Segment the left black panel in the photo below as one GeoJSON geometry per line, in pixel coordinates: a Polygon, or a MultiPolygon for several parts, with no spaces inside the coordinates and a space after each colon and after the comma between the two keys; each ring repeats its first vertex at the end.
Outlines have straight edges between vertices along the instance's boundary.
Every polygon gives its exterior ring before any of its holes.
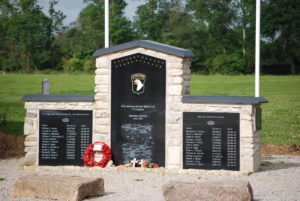
{"type": "Polygon", "coordinates": [[[83,166],[82,156],[87,146],[92,143],[92,111],[86,110],[40,110],[39,117],[39,165],[47,165],[51,166],[64,165],[68,165],[83,166]]]}

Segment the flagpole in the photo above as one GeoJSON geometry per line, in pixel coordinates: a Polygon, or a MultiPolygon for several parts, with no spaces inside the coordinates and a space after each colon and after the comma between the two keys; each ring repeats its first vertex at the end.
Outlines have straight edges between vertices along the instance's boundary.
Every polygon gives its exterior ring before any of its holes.
{"type": "Polygon", "coordinates": [[[260,95],[260,58],[260,26],[261,4],[261,0],[256,0],[256,30],[255,47],[255,97],[259,97],[260,95]]]}
{"type": "Polygon", "coordinates": [[[109,46],[109,0],[105,0],[105,48],[108,48],[109,46]]]}

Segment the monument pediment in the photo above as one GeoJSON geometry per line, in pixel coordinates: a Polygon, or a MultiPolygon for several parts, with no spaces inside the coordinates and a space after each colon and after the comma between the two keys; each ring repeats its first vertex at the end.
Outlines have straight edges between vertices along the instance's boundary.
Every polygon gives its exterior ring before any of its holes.
{"type": "Polygon", "coordinates": [[[110,47],[97,50],[92,56],[97,57],[105,55],[114,53],[128,49],[137,48],[139,47],[149,49],[151,50],[160,52],[180,57],[193,57],[195,56],[193,52],[189,50],[182,48],[177,47],[164,44],[161,43],[148,40],[136,40],[138,41],[134,41],[110,47]]]}

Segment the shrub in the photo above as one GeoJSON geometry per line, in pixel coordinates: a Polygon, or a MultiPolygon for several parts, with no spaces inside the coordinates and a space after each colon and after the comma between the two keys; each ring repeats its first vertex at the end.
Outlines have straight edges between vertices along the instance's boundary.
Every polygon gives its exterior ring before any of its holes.
{"type": "Polygon", "coordinates": [[[215,57],[207,61],[206,64],[207,65],[209,66],[209,72],[211,73],[230,74],[238,74],[247,73],[245,69],[246,69],[246,64],[242,58],[237,54],[232,54],[230,55],[218,55],[215,57]]]}
{"type": "Polygon", "coordinates": [[[95,71],[95,60],[93,59],[88,59],[90,60],[86,60],[84,63],[84,71],[87,72],[91,73],[95,71]]]}
{"type": "Polygon", "coordinates": [[[82,72],[83,70],[83,62],[84,62],[83,60],[79,58],[74,57],[69,59],[64,59],[64,62],[63,67],[66,72],[82,72]]]}

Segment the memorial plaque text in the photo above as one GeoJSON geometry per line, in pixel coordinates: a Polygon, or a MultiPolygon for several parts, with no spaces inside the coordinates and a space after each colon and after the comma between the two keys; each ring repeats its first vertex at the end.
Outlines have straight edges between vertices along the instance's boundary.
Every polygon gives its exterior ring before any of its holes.
{"type": "Polygon", "coordinates": [[[40,110],[39,141],[39,165],[83,165],[82,156],[87,146],[92,143],[92,111],[88,111],[62,110],[40,110]]]}
{"type": "Polygon", "coordinates": [[[199,169],[216,169],[239,170],[239,141],[240,137],[239,130],[239,113],[213,113],[191,112],[183,112],[183,135],[184,139],[183,146],[183,167],[186,169],[190,168],[199,169]]]}

